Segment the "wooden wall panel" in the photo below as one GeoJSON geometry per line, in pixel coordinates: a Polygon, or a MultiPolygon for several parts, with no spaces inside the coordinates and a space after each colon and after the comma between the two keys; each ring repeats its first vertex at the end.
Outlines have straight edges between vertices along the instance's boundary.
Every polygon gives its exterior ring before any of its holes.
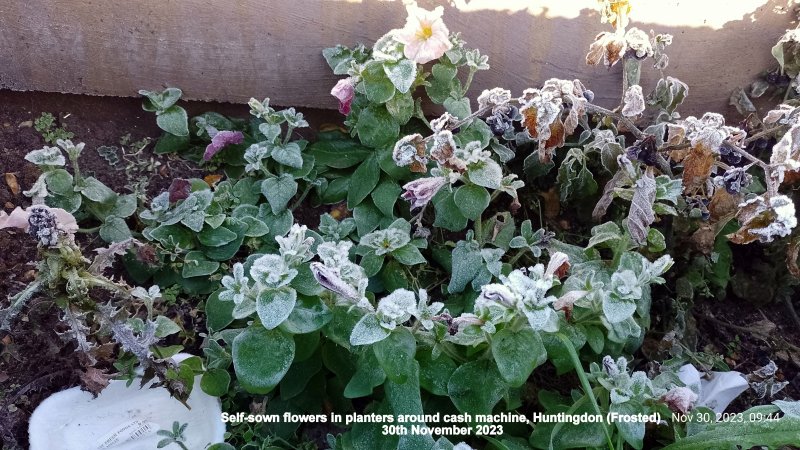
{"type": "MultiPolygon", "coordinates": [[[[270,96],[275,104],[330,108],[337,105],[328,92],[336,81],[321,56],[321,49],[337,44],[371,43],[389,29],[403,26],[405,10],[401,1],[257,0],[0,0],[0,88],[133,97],[139,88],[181,87],[187,99],[243,102],[252,97],[270,96]]],[[[619,100],[621,68],[586,67],[583,57],[595,35],[609,27],[599,23],[595,0],[456,0],[441,2],[421,0],[420,6],[445,5],[445,22],[452,31],[461,31],[467,42],[490,56],[491,71],[478,74],[473,90],[504,85],[516,94],[551,77],[581,78],[603,104],[612,105],[619,100]]],[[[748,84],[761,70],[775,64],[768,51],[785,29],[795,26],[790,2],[775,0],[634,0],[633,24],[641,29],[675,34],[674,45],[668,50],[672,63],[667,72],[690,84],[690,98],[683,112],[697,114],[707,110],[728,111],[728,95],[735,87],[748,84]]],[[[646,92],[652,88],[656,74],[646,69],[643,84],[646,92]]]]}

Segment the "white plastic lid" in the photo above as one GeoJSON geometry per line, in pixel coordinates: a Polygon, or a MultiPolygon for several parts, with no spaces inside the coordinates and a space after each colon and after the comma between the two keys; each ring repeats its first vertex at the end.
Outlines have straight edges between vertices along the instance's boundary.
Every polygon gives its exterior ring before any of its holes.
{"type": "Polygon", "coordinates": [[[29,437],[31,450],[133,450],[156,449],[157,443],[165,437],[155,434],[160,430],[172,430],[173,422],[188,423],[184,436],[184,444],[191,450],[201,450],[212,444],[223,442],[225,426],[221,419],[221,407],[219,399],[208,395],[200,389],[200,376],[195,379],[194,388],[187,402],[191,409],[187,408],[177,400],[171,397],[165,388],[140,387],[135,380],[129,388],[126,381],[111,381],[108,387],[96,398],[77,387],[53,394],[38,406],[30,418],[29,437]]]}

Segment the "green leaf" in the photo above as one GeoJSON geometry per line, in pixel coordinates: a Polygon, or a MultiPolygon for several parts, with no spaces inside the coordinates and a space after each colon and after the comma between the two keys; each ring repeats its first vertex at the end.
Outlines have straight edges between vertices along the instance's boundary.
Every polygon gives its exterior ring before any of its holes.
{"type": "MultiPolygon", "coordinates": [[[[419,367],[416,361],[412,361],[412,370],[407,380],[402,384],[390,379],[385,386],[386,397],[390,404],[395,415],[403,414],[417,417],[421,417],[424,413],[420,394],[419,371],[419,367]]],[[[430,449],[434,446],[434,440],[430,435],[413,433],[402,434],[397,445],[397,450],[407,450],[430,449]]],[[[424,426],[424,421],[414,421],[409,424],[414,425],[424,426]]]]}
{"type": "Polygon", "coordinates": [[[359,264],[364,270],[367,277],[371,277],[377,274],[381,269],[383,265],[385,259],[385,255],[376,255],[374,251],[371,251],[362,256],[359,264]]]}
{"type": "Polygon", "coordinates": [[[266,289],[261,292],[256,299],[256,311],[262,324],[266,329],[271,330],[275,328],[287,319],[294,307],[297,299],[297,292],[293,289],[284,287],[280,289],[266,289]]]}
{"type": "Polygon", "coordinates": [[[137,208],[137,202],[135,194],[128,194],[124,195],[118,195],[114,204],[109,214],[122,218],[127,218],[134,214],[137,208]]]}
{"type": "MultiPolygon", "coordinates": [[[[645,422],[631,422],[620,420],[613,422],[623,439],[635,449],[641,449],[643,445],[643,441],[645,434],[645,422]]],[[[646,412],[640,404],[636,405],[633,401],[623,403],[610,405],[609,412],[613,413],[617,413],[621,416],[635,416],[638,414],[645,414],[646,412]]]]}
{"type": "Polygon", "coordinates": [[[295,344],[292,338],[280,330],[268,330],[259,326],[251,326],[234,339],[232,347],[232,358],[238,381],[246,391],[255,394],[267,394],[281,381],[291,365],[294,358],[295,344]]]}
{"type": "Polygon", "coordinates": [[[492,189],[500,189],[502,182],[502,169],[498,163],[490,159],[485,160],[469,166],[468,172],[470,181],[471,181],[477,185],[492,189]]]}
{"type": "Polygon", "coordinates": [[[200,243],[205,246],[212,247],[218,247],[233,241],[237,238],[237,234],[225,227],[221,226],[214,228],[207,226],[202,229],[202,230],[197,236],[200,243]]]}
{"type": "Polygon", "coordinates": [[[490,195],[484,187],[473,184],[468,184],[460,187],[455,190],[453,197],[455,203],[465,218],[472,220],[477,220],[488,206],[490,202],[490,195]]]}
{"type": "Polygon", "coordinates": [[[237,449],[233,446],[229,444],[225,443],[217,443],[219,444],[214,444],[207,448],[206,450],[235,450],[237,449]]]}
{"type": "Polygon", "coordinates": [[[485,359],[466,363],[454,371],[448,383],[448,394],[458,410],[465,413],[476,414],[490,414],[493,408],[503,396],[507,388],[503,382],[503,379],[493,361],[485,359]]]}
{"type": "Polygon", "coordinates": [[[182,272],[182,277],[187,278],[210,275],[216,272],[220,265],[220,263],[215,261],[209,261],[201,251],[190,251],[185,257],[182,272]]]}
{"type": "Polygon", "coordinates": [[[212,332],[221,330],[233,322],[232,311],[235,304],[231,301],[225,301],[219,300],[219,294],[223,289],[218,289],[207,298],[204,311],[206,316],[206,326],[212,332]]]}
{"type": "Polygon", "coordinates": [[[271,157],[280,164],[294,168],[303,168],[303,160],[300,147],[296,142],[290,142],[285,145],[274,145],[271,152],[271,157]]]}
{"type": "Polygon", "coordinates": [[[176,245],[185,250],[190,249],[194,247],[194,234],[184,226],[176,224],[174,225],[161,225],[149,232],[151,238],[156,240],[164,246],[169,247],[176,245]]]}
{"type": "Polygon", "coordinates": [[[384,63],[383,68],[386,75],[397,90],[402,93],[407,93],[413,84],[417,76],[416,63],[407,59],[403,59],[396,63],[384,63]]]}
{"type": "Polygon", "coordinates": [[[318,297],[307,297],[301,295],[287,319],[280,325],[281,329],[293,334],[304,334],[316,331],[322,328],[332,320],[333,316],[331,311],[323,301],[318,297]]]}
{"type": "Polygon", "coordinates": [[[50,192],[62,195],[70,195],[74,192],[73,187],[73,178],[71,174],[65,170],[59,168],[46,172],[46,179],[47,187],[50,192]]]}
{"type": "Polygon", "coordinates": [[[409,376],[413,374],[415,362],[414,357],[416,350],[416,340],[411,332],[404,327],[398,327],[390,333],[388,337],[377,342],[373,346],[373,350],[380,366],[381,366],[389,379],[396,383],[405,383],[409,376]]]}
{"type": "Polygon", "coordinates": [[[203,374],[201,378],[200,385],[201,388],[206,394],[217,397],[221,397],[227,393],[231,379],[230,375],[227,370],[218,368],[216,369],[210,369],[203,374]]]}
{"type": "Polygon", "coordinates": [[[158,315],[155,320],[156,324],[155,336],[161,338],[167,337],[172,334],[180,332],[181,330],[180,326],[170,319],[164,316],[158,315]]]}
{"type": "Polygon", "coordinates": [[[356,366],[356,371],[345,388],[343,395],[347,398],[356,398],[371,395],[374,388],[383,384],[386,379],[386,374],[379,364],[373,351],[365,351],[359,356],[356,366]]]}
{"type": "Polygon", "coordinates": [[[103,203],[111,201],[115,199],[117,195],[116,193],[94,177],[86,177],[79,180],[75,190],[90,200],[99,203],[103,203]]]}
{"type": "Polygon", "coordinates": [[[517,331],[505,327],[493,337],[491,344],[492,354],[502,377],[512,387],[517,387],[523,385],[535,368],[545,362],[547,358],[547,353],[537,332],[527,327],[517,331]]]}
{"type": "Polygon", "coordinates": [[[467,226],[467,218],[461,212],[454,199],[453,194],[446,189],[443,189],[435,195],[433,199],[435,214],[434,226],[441,227],[450,231],[461,231],[467,226]]]}
{"type": "Polygon", "coordinates": [[[373,205],[371,201],[365,201],[353,209],[353,215],[357,229],[357,234],[360,236],[370,233],[378,227],[382,218],[383,217],[378,209],[373,205]]]}
{"type": "Polygon", "coordinates": [[[177,136],[173,134],[165,132],[158,140],[153,150],[155,154],[179,153],[188,149],[190,145],[190,136],[187,135],[183,136],[177,136]]]}
{"type": "Polygon", "coordinates": [[[391,217],[394,211],[394,206],[402,191],[402,190],[398,183],[390,179],[383,179],[371,193],[371,197],[376,207],[380,210],[383,215],[391,217]]]}
{"type": "Polygon", "coordinates": [[[359,205],[373,190],[378,184],[380,177],[380,170],[376,156],[373,154],[358,166],[352,175],[349,186],[347,198],[348,208],[352,209],[359,205]]]}
{"type": "Polygon", "coordinates": [[[462,292],[465,288],[477,275],[483,267],[483,262],[479,248],[475,242],[459,241],[452,253],[452,272],[450,281],[447,289],[450,294],[462,292]]]}
{"type": "MultiPolygon", "coordinates": [[[[800,419],[788,415],[778,420],[749,420],[749,412],[754,409],[743,412],[744,422],[730,421],[718,422],[706,429],[690,436],[683,438],[664,448],[664,450],[697,450],[739,448],[750,448],[756,446],[766,446],[770,448],[778,448],[784,445],[796,445],[800,440],[800,419]]],[[[774,412],[775,408],[770,408],[753,415],[763,417],[774,412]]]]}
{"type": "Polygon", "coordinates": [[[444,354],[440,354],[438,358],[434,359],[432,357],[431,351],[421,351],[416,355],[420,365],[420,385],[425,389],[433,394],[443,396],[448,395],[447,386],[452,374],[456,369],[457,365],[454,361],[444,354]]]}
{"type": "Polygon", "coordinates": [[[102,239],[107,242],[120,242],[130,238],[132,236],[129,228],[124,219],[114,216],[108,216],[105,222],[100,226],[99,233],[102,239]]]}
{"type": "Polygon", "coordinates": [[[364,315],[355,325],[351,333],[349,340],[349,344],[356,346],[373,344],[387,338],[390,334],[390,332],[381,326],[377,317],[374,313],[370,313],[364,315]]]}
{"type": "Polygon", "coordinates": [[[362,72],[362,80],[367,97],[371,103],[380,104],[385,103],[393,97],[396,91],[393,83],[389,78],[384,70],[382,63],[377,61],[370,61],[362,72]]]}
{"type": "Polygon", "coordinates": [[[338,139],[324,140],[320,140],[310,145],[307,151],[314,156],[317,164],[339,169],[351,167],[364,160],[372,154],[372,150],[363,146],[356,141],[344,136],[338,139]]]}
{"type": "Polygon", "coordinates": [[[380,105],[371,105],[360,112],[355,128],[362,143],[367,146],[375,148],[379,148],[393,146],[397,140],[400,132],[400,127],[396,120],[390,115],[384,106],[380,105]]]}
{"type": "Polygon", "coordinates": [[[391,252],[393,258],[402,264],[408,266],[427,263],[427,261],[416,246],[410,243],[391,252]]]}
{"type": "Polygon", "coordinates": [[[178,136],[189,136],[188,125],[188,117],[186,111],[182,108],[178,106],[171,106],[157,115],[156,121],[159,128],[171,134],[178,136]]]}
{"type": "Polygon", "coordinates": [[[405,124],[413,117],[415,110],[415,104],[414,99],[410,92],[405,94],[397,94],[388,101],[385,104],[387,110],[395,119],[400,124],[405,124]]]}
{"type": "Polygon", "coordinates": [[[316,357],[313,357],[300,361],[296,358],[289,370],[280,383],[280,398],[284,400],[288,400],[296,397],[304,392],[308,384],[312,379],[322,368],[322,363],[321,352],[315,352],[316,357]]]}
{"type": "Polygon", "coordinates": [[[273,177],[267,179],[263,182],[261,187],[262,193],[267,199],[274,215],[286,210],[288,203],[297,192],[298,184],[291,175],[287,174],[273,177]]]}
{"type": "Polygon", "coordinates": [[[454,116],[463,119],[471,115],[472,111],[471,112],[470,102],[469,98],[464,97],[464,98],[457,99],[452,97],[447,97],[449,98],[445,99],[443,105],[447,111],[454,116]]]}

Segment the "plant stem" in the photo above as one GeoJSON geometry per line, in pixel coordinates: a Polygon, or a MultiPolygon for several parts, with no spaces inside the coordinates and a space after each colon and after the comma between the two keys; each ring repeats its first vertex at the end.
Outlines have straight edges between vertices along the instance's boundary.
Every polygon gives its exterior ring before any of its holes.
{"type": "Polygon", "coordinates": [[[26,288],[13,296],[9,296],[10,305],[7,309],[0,310],[0,330],[9,330],[14,319],[21,310],[25,303],[38,291],[42,284],[42,282],[37,279],[26,286],[26,288]]]}
{"type": "Polygon", "coordinates": [[[86,234],[98,232],[100,228],[100,226],[96,226],[98,227],[86,228],[77,228],[79,229],[75,231],[78,233],[86,233],[86,234]]]}
{"type": "Polygon", "coordinates": [[[625,125],[626,128],[639,140],[640,140],[647,136],[629,119],[620,114],[602,107],[587,102],[586,107],[587,112],[602,114],[613,118],[625,125]]]}
{"type": "Polygon", "coordinates": [[[473,80],[473,77],[477,70],[477,69],[471,67],[470,66],[468,75],[464,85],[462,96],[465,96],[469,89],[473,80]]]}
{"type": "Polygon", "coordinates": [[[299,198],[295,201],[289,209],[293,211],[298,207],[299,207],[302,202],[307,196],[315,185],[314,183],[308,183],[304,190],[301,194],[299,198]]]}
{"type": "MultiPolygon", "coordinates": [[[[556,333],[556,335],[566,347],[581,384],[586,396],[588,397],[596,414],[603,416],[602,410],[601,410],[596,398],[595,398],[590,384],[578,355],[572,343],[567,336],[561,333],[556,333]]],[[[608,446],[610,450],[615,450],[615,449],[608,426],[608,425],[604,419],[602,422],[604,432],[608,446]]]]}

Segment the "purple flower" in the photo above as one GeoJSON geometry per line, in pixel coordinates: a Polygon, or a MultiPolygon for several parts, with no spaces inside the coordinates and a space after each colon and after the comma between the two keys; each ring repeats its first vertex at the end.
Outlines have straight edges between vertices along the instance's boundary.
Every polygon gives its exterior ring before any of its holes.
{"type": "Polygon", "coordinates": [[[442,187],[449,182],[445,177],[427,177],[412,181],[404,185],[405,192],[402,194],[402,198],[410,202],[412,210],[418,208],[425,206],[442,187]]]}
{"type": "Polygon", "coordinates": [[[354,82],[352,76],[344,79],[339,80],[336,85],[332,88],[331,93],[339,102],[339,112],[345,115],[349,114],[351,109],[351,104],[355,95],[354,82]]]}
{"type": "Polygon", "coordinates": [[[208,161],[217,153],[225,147],[229,145],[243,143],[244,137],[242,133],[238,131],[218,131],[212,138],[211,143],[207,146],[203,156],[204,161],[208,161]]]}

